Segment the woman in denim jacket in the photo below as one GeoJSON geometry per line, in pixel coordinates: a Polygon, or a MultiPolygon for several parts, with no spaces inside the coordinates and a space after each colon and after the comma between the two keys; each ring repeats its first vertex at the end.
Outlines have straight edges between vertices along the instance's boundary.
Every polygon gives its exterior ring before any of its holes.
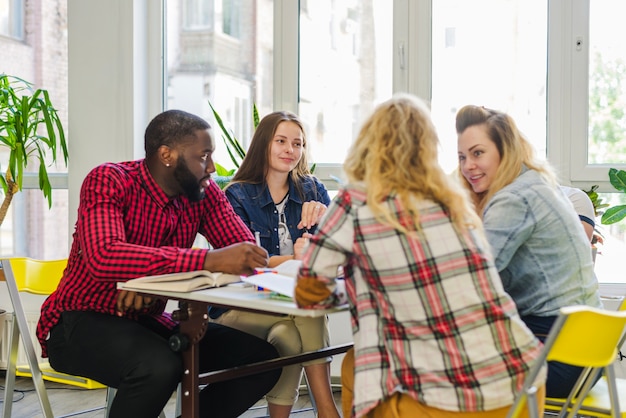
{"type": "MultiPolygon", "coordinates": [[[[585,305],[601,307],[597,282],[595,278],[589,241],[571,204],[559,189],[556,178],[548,164],[536,158],[532,146],[524,137],[511,117],[501,112],[482,107],[469,105],[459,110],[456,117],[459,169],[463,185],[469,190],[478,212],[482,217],[487,238],[493,250],[496,265],[505,289],[513,297],[523,321],[541,340],[545,339],[561,307],[572,305],[585,305]]],[[[547,397],[565,397],[573,386],[582,369],[550,361],[546,391],[547,397]]]]}
{"type": "MultiPolygon", "coordinates": [[[[316,227],[330,201],[327,191],[321,182],[310,174],[305,153],[306,140],[302,123],[297,116],[289,112],[279,111],[265,116],[258,125],[245,158],[225,192],[235,211],[255,234],[260,238],[260,243],[270,254],[269,266],[273,267],[289,259],[299,258],[309,237],[316,227]]],[[[212,308],[210,314],[214,321],[252,334],[271,342],[283,357],[329,346],[329,335],[327,318],[309,318],[268,315],[232,310],[226,312],[212,308]]],[[[302,364],[320,417],[338,418],[339,414],[333,398],[330,382],[330,357],[302,364]]],[[[288,417],[297,396],[302,373],[302,365],[286,366],[277,384],[266,396],[271,418],[288,417]]]]}

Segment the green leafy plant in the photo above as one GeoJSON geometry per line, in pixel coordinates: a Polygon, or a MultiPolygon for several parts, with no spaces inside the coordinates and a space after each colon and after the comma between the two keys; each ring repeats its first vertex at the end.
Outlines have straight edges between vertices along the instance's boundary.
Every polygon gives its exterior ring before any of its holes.
{"type": "MultiPolygon", "coordinates": [[[[606,225],[615,223],[623,220],[626,216],[626,205],[623,204],[610,207],[602,214],[601,223],[606,225]]],[[[626,193],[626,171],[613,168],[609,168],[609,180],[612,186],[617,190],[623,193],[626,193]]]]}
{"type": "MultiPolygon", "coordinates": [[[[622,221],[626,216],[626,204],[611,206],[600,197],[596,191],[599,185],[593,185],[590,190],[584,190],[590,198],[593,204],[597,216],[601,216],[601,223],[604,225],[609,225],[622,221]],[[605,212],[600,210],[606,208],[605,212]]],[[[626,193],[626,171],[620,169],[610,168],[608,174],[611,185],[619,192],[626,193]]]]}
{"type": "Polygon", "coordinates": [[[18,192],[22,190],[24,171],[32,160],[38,161],[39,188],[47,199],[49,208],[52,204],[52,189],[47,170],[47,161],[51,165],[57,162],[57,152],[60,148],[62,159],[67,167],[68,151],[63,127],[56,110],[52,104],[47,90],[41,89],[34,89],[32,84],[18,77],[4,74],[0,74],[0,147],[4,146],[9,150],[8,165],[5,172],[0,174],[0,181],[4,194],[4,199],[0,207],[0,226],[4,220],[13,197],[18,192]]]}
{"type": "Polygon", "coordinates": [[[599,186],[597,185],[593,185],[590,190],[586,190],[582,189],[588,196],[593,204],[594,210],[596,217],[602,215],[603,213],[602,209],[610,206],[609,204],[604,202],[603,198],[598,195],[597,190],[599,186]]]}
{"type": "MultiPolygon", "coordinates": [[[[216,121],[221,131],[221,136],[225,144],[231,160],[236,168],[229,170],[217,163],[215,163],[216,169],[216,175],[224,177],[232,176],[239,167],[245,156],[246,152],[232,130],[226,127],[222,119],[211,103],[209,101],[209,105],[212,111],[216,121]]],[[[253,125],[255,130],[259,123],[259,119],[258,110],[255,104],[253,104],[253,125]]]]}

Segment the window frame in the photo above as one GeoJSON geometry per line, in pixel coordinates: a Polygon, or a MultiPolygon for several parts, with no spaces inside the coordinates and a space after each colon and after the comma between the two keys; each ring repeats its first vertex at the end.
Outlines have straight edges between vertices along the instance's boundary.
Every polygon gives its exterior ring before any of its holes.
{"type": "MultiPolygon", "coordinates": [[[[612,191],[606,175],[606,167],[586,165],[587,133],[587,67],[586,44],[582,53],[574,55],[572,51],[572,40],[579,36],[587,40],[589,0],[548,0],[548,9],[548,90],[547,155],[563,183],[582,188],[599,183],[601,191],[612,191]]],[[[431,100],[431,0],[393,0],[393,91],[404,91],[415,94],[427,100],[431,100]]],[[[274,81],[273,102],[276,109],[298,110],[298,61],[292,57],[298,57],[299,2],[291,0],[274,0],[274,81]]],[[[126,44],[116,51],[117,71],[131,71],[129,75],[118,75],[132,84],[133,76],[146,69],[154,69],[140,90],[152,93],[139,96],[165,97],[163,75],[151,74],[163,69],[163,37],[150,35],[163,33],[164,7],[162,1],[143,5],[144,8],[159,10],[146,17],[145,25],[136,23],[131,19],[120,19],[120,30],[133,37],[133,43],[145,43],[146,37],[161,45],[149,49],[145,55],[138,56],[126,51],[126,44]]],[[[133,158],[142,147],[142,130],[147,122],[163,105],[163,100],[137,100],[136,95],[123,95],[125,109],[135,109],[125,120],[132,119],[133,136],[135,153],[130,153],[126,144],[123,151],[107,158],[119,160],[133,158]]],[[[78,186],[87,167],[80,162],[82,158],[73,158],[68,183],[72,189],[70,196],[76,203],[79,190],[78,186]]],[[[332,189],[338,185],[331,176],[341,176],[341,164],[328,164],[318,160],[316,174],[332,189]]],[[[111,73],[106,71],[106,67],[98,72],[96,68],[80,69],[91,61],[83,56],[80,60],[70,60],[70,74],[89,72],[91,79],[107,79],[111,73]]],[[[75,19],[93,20],[96,16],[80,3],[85,0],[68,0],[68,5],[79,12],[75,19]]],[[[74,120],[80,120],[81,112],[76,110],[76,95],[70,95],[70,105],[74,120]]],[[[89,133],[72,126],[72,137],[89,137],[89,133]]],[[[73,39],[82,36],[79,30],[94,29],[88,25],[78,26],[79,34],[69,35],[73,39]]],[[[111,116],[114,120],[120,115],[111,109],[111,116]]],[[[102,54],[92,48],[95,57],[102,54]]],[[[125,8],[124,0],[116,0],[125,8]]],[[[78,51],[86,54],[86,47],[78,51]]],[[[88,161],[90,168],[95,161],[88,161]]],[[[142,8],[136,4],[135,9],[142,8]]]]}
{"type": "Polygon", "coordinates": [[[7,33],[1,33],[0,31],[0,36],[4,36],[10,38],[18,40],[24,40],[24,32],[25,16],[24,12],[25,0],[8,0],[8,24],[7,33]]]}

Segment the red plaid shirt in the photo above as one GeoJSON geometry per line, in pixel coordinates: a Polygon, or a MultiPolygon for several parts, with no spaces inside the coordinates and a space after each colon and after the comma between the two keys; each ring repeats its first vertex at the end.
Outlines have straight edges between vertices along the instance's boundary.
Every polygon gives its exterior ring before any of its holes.
{"type": "MultiPolygon", "coordinates": [[[[117,283],[143,276],[203,269],[207,249],[191,249],[197,233],[202,234],[215,249],[244,241],[255,241],[250,231],[235,213],[224,194],[214,182],[206,189],[206,196],[201,202],[190,202],[184,195],[170,199],[156,183],[143,160],[104,164],[91,171],[84,180],[81,190],[77,221],[67,267],[58,288],[43,303],[37,330],[37,336],[42,346],[42,356],[47,357],[46,339],[63,311],[92,311],[116,315],[117,283]]],[[[165,302],[159,301],[143,311],[126,313],[127,318],[135,318],[140,314],[152,315],[169,327],[176,325],[164,311],[165,302]]]]}
{"type": "MultiPolygon", "coordinates": [[[[304,255],[301,276],[314,277],[326,283],[330,291],[335,291],[337,268],[343,266],[351,315],[355,354],[355,368],[353,413],[357,418],[364,416],[378,404],[398,392],[407,394],[422,404],[448,411],[486,411],[504,407],[513,403],[515,392],[520,389],[528,371],[539,355],[542,346],[519,317],[514,302],[504,290],[491,256],[470,233],[459,233],[442,207],[432,201],[416,199],[410,210],[419,213],[420,227],[416,227],[398,198],[394,195],[388,196],[385,202],[399,221],[413,233],[404,234],[379,221],[367,204],[363,185],[347,185],[337,195],[326,212],[304,255]]],[[[545,379],[543,373],[537,381],[545,379]]]]}

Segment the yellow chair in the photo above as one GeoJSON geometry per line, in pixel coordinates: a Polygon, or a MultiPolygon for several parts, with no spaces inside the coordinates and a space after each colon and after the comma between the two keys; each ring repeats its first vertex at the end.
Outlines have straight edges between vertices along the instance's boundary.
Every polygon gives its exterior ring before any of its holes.
{"type": "Polygon", "coordinates": [[[39,295],[49,295],[56,289],[67,263],[67,259],[44,261],[22,257],[18,258],[1,259],[1,263],[13,309],[13,325],[9,340],[10,349],[6,375],[3,418],[11,417],[12,399],[16,376],[28,376],[32,377],[44,417],[54,417],[44,383],[45,380],[68,384],[90,389],[97,388],[105,388],[102,384],[87,378],[60,373],[52,369],[47,362],[39,361],[27,323],[26,315],[22,303],[20,293],[24,292],[39,295]],[[28,362],[27,366],[17,366],[18,344],[20,335],[28,362]]]}
{"type": "MultiPolygon", "coordinates": [[[[556,361],[584,368],[583,372],[567,399],[548,398],[545,406],[546,410],[558,411],[561,417],[573,417],[578,413],[586,416],[609,417],[622,417],[619,401],[620,397],[613,367],[620,341],[626,326],[626,311],[611,311],[583,306],[570,306],[562,309],[545,342],[541,357],[531,369],[507,416],[509,418],[518,417],[525,402],[529,402],[530,418],[539,418],[535,399],[536,388],[532,385],[545,361],[556,361]],[[603,378],[591,389],[591,384],[601,372],[605,372],[603,378]]],[[[620,391],[626,389],[626,385],[620,384],[620,391]]]]}

